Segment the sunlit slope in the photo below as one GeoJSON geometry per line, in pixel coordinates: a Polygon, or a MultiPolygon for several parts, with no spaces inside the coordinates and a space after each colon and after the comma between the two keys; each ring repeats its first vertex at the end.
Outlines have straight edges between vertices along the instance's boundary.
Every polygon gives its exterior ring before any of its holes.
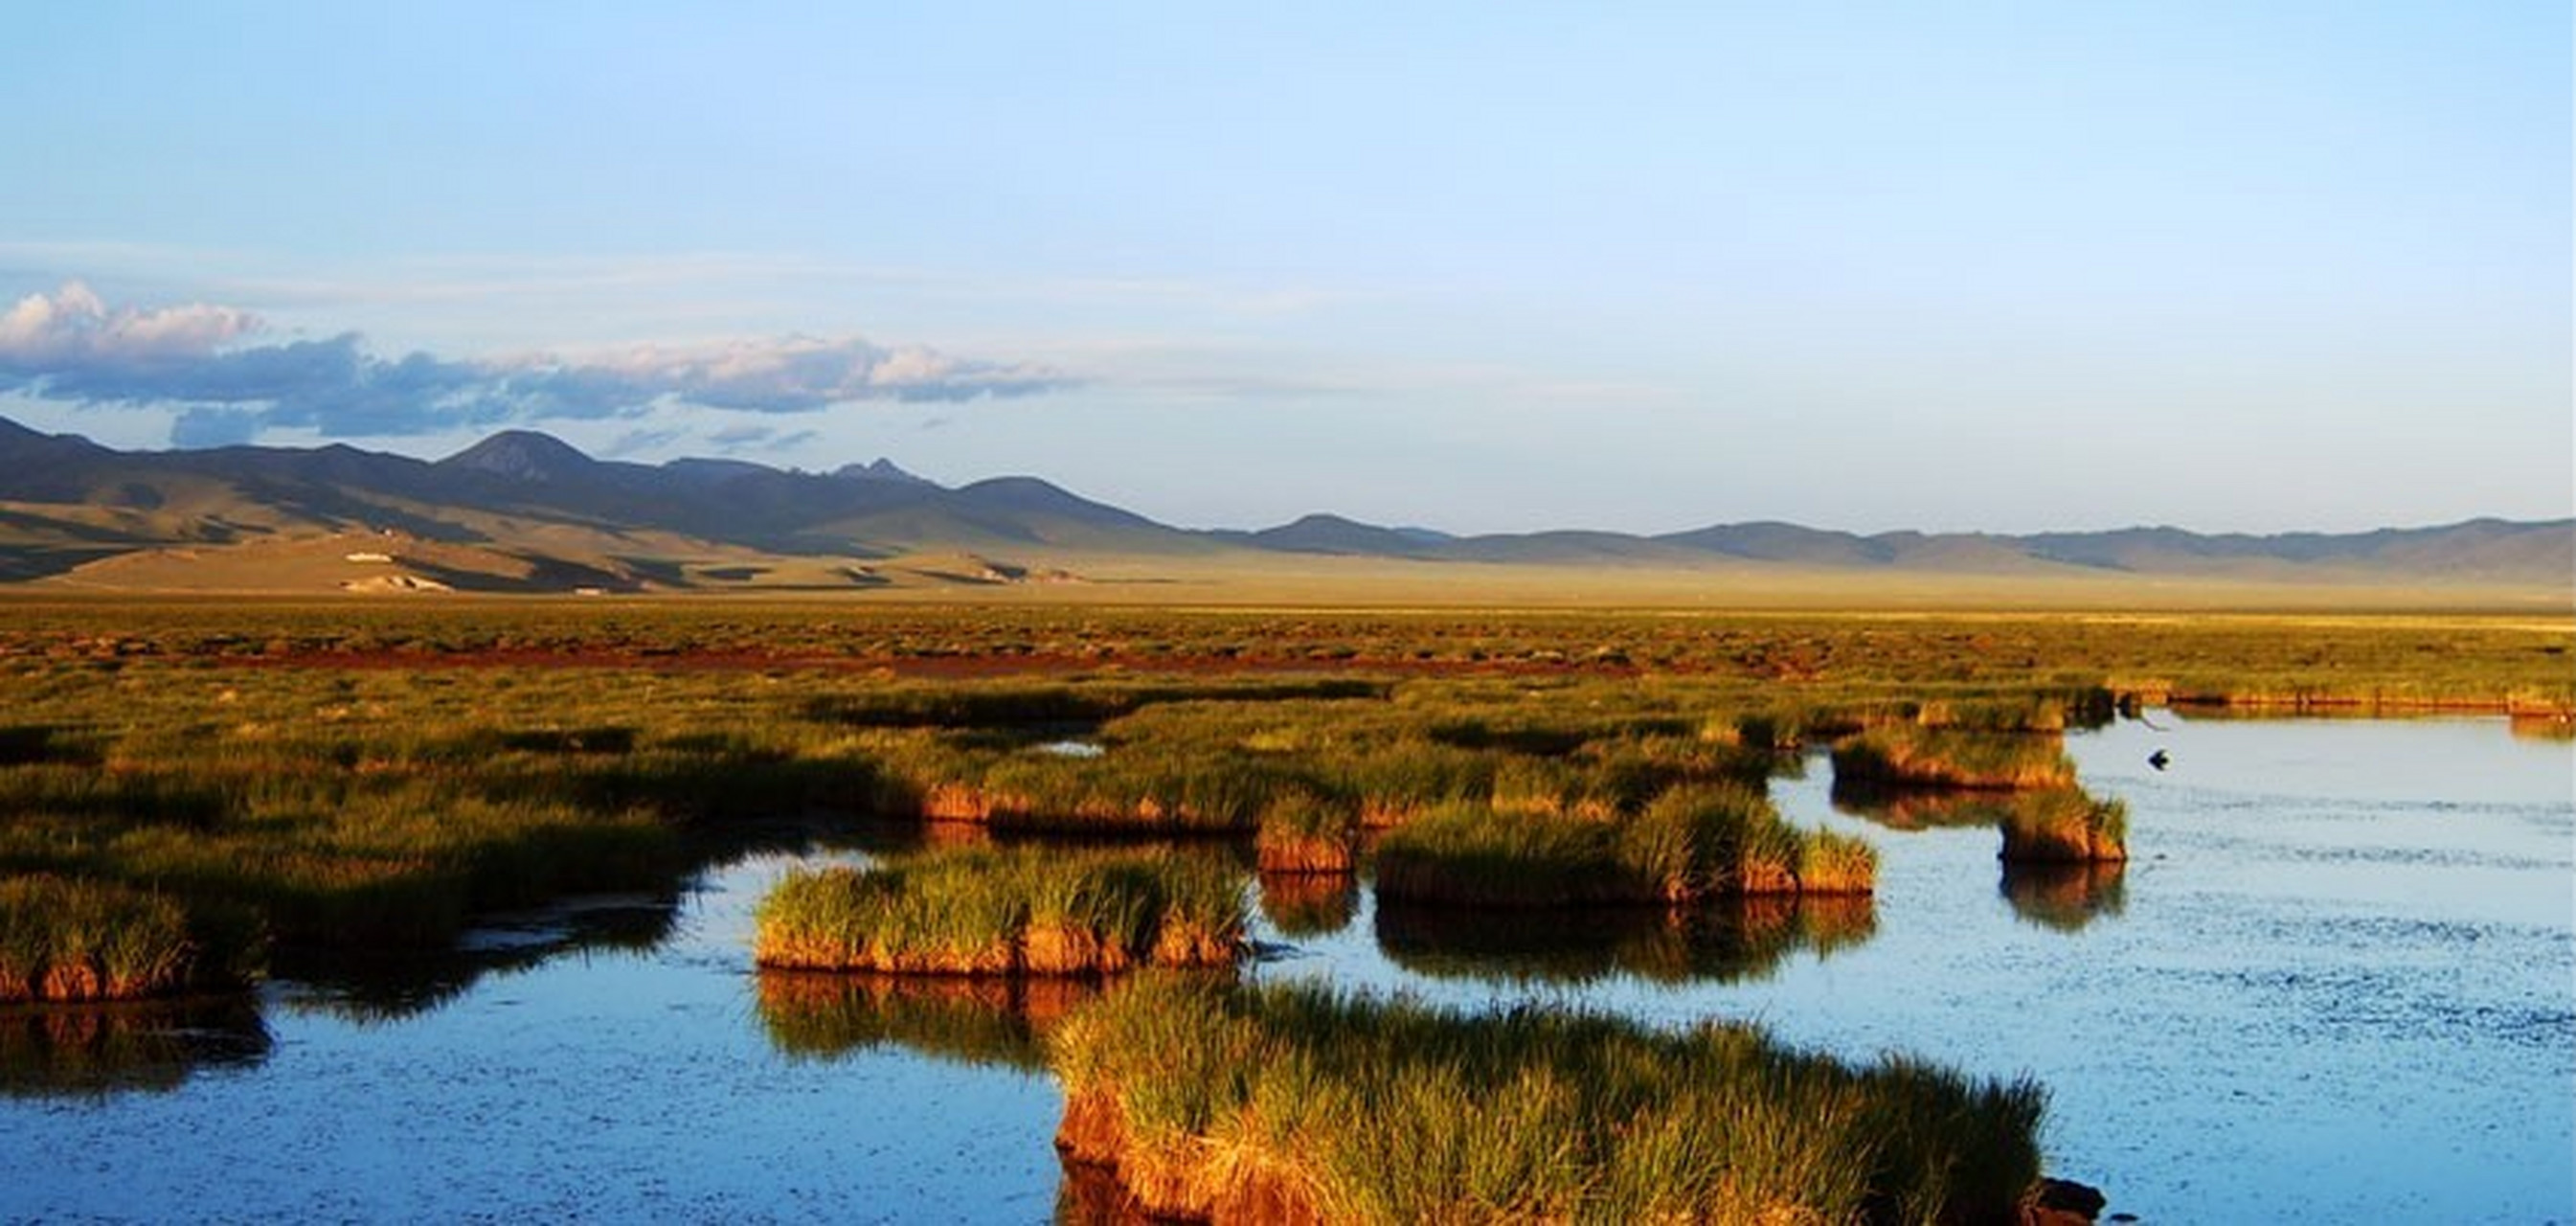
{"type": "Polygon", "coordinates": [[[337,446],[128,453],[0,421],[0,582],[158,591],[465,593],[833,591],[1089,601],[1623,604],[2191,606],[2568,608],[2576,594],[2576,521],[2518,523],[2496,520],[2351,534],[2203,535],[2166,527],[2024,535],[1898,532],[1865,535],[1772,522],[1724,525],[1657,536],[1578,530],[1468,536],[1367,524],[1323,512],[1260,532],[1182,530],[1021,475],[945,488],[883,461],[829,473],[788,471],[736,460],[686,460],[650,465],[598,460],[546,435],[510,430],[436,462],[337,446]]]}

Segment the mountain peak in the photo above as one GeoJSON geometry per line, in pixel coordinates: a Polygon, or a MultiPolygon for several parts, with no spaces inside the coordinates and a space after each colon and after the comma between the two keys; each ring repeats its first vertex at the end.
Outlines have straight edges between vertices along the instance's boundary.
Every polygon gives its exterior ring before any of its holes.
{"type": "Polygon", "coordinates": [[[521,481],[541,481],[558,479],[591,470],[597,464],[589,456],[555,437],[535,431],[509,430],[497,433],[436,463],[439,468],[480,472],[521,481]]]}
{"type": "Polygon", "coordinates": [[[1359,555],[1376,554],[1405,556],[1440,543],[1405,531],[1364,523],[1337,514],[1308,513],[1290,523],[1252,533],[1248,539],[1264,548],[1303,553],[1359,555]]]}
{"type": "Polygon", "coordinates": [[[833,477],[848,480],[886,481],[900,484],[936,487],[936,483],[905,470],[890,459],[880,457],[866,464],[849,463],[832,472],[833,477]]]}

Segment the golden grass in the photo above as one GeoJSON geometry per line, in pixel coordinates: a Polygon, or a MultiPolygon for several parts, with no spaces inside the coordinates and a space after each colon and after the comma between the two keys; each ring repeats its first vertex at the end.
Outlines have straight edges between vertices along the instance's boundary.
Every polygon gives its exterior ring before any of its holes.
{"type": "Polygon", "coordinates": [[[2000,858],[2016,863],[2107,863],[2126,861],[2126,807],[2121,801],[2096,799],[2078,788],[2063,787],[2020,796],[2004,810],[2000,858]]]}
{"type": "Polygon", "coordinates": [[[1838,784],[2010,791],[2072,785],[2076,771],[2055,732],[1974,731],[1944,726],[1900,724],[1870,728],[1835,745],[1831,759],[1838,784]]]}
{"type": "Polygon", "coordinates": [[[1243,913],[1240,878],[1203,860],[1162,852],[1061,852],[1020,846],[928,852],[865,869],[835,868],[791,874],[760,904],[754,954],[762,968],[956,976],[1096,976],[1143,967],[1231,967],[1240,953],[1243,913]]]}
{"type": "Polygon", "coordinates": [[[1057,1143],[1069,1166],[1107,1167],[1147,1213],[1168,1219],[1283,1222],[1658,1221],[1662,1222],[2009,1221],[2040,1175],[2037,1134],[2045,1094],[2033,1083],[1981,1083],[1902,1059],[1860,1069],[1774,1047],[1750,1027],[1710,1024],[1674,1034],[1564,1009],[1460,1014],[1298,984],[1235,992],[1152,977],[1121,985],[1064,1021],[1050,1046],[1067,1104],[1057,1143]]]}

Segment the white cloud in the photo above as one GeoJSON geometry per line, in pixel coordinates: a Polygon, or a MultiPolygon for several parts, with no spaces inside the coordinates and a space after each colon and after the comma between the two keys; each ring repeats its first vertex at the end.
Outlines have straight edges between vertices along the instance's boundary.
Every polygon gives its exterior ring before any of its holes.
{"type": "Polygon", "coordinates": [[[366,353],[354,331],[319,340],[235,346],[263,326],[249,310],[202,304],[152,309],[113,307],[75,280],[52,294],[30,294],[0,317],[0,389],[73,405],[182,406],[189,438],[246,439],[268,429],[313,429],[328,437],[400,437],[522,420],[631,418],[663,404],[774,414],[798,414],[863,401],[962,401],[1048,392],[1077,382],[1051,367],[963,358],[916,346],[888,349],[855,337],[835,340],[800,337],[689,347],[639,347],[586,358],[536,355],[496,360],[458,360],[417,352],[393,360],[366,353]]]}
{"type": "Polygon", "coordinates": [[[111,308],[82,281],[69,281],[53,294],[29,294],[0,316],[0,365],[32,370],[51,366],[105,362],[169,360],[210,355],[222,346],[261,329],[261,320],[249,311],[200,303],[159,309],[111,308]]]}

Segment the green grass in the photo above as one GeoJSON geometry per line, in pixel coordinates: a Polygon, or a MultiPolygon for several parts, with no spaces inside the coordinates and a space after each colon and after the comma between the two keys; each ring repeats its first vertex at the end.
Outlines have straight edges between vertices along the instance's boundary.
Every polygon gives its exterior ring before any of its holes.
{"type": "Polygon", "coordinates": [[[1140,711],[1149,706],[1191,702],[1272,703],[1299,700],[1381,699],[1390,691],[1387,684],[1354,678],[1311,678],[1264,681],[1158,682],[1116,678],[1088,678],[1048,683],[977,681],[943,684],[906,684],[813,698],[804,704],[803,716],[816,721],[866,727],[974,729],[1037,726],[1092,725],[1140,711]]]}
{"type": "Polygon", "coordinates": [[[2076,772],[2056,733],[2004,732],[1917,723],[1873,727],[1835,744],[1831,755],[1837,782],[1897,788],[1912,787],[2009,790],[2071,786],[2076,772]]]}
{"type": "MultiPolygon", "coordinates": [[[[1969,777],[2028,783],[2058,769],[2053,731],[2145,699],[2286,703],[2308,710],[2518,709],[2521,728],[2563,730],[2576,703],[2576,631],[2565,618],[1811,614],[872,607],[858,603],[97,601],[16,596],[0,608],[0,877],[92,882],[179,905],[197,963],[181,980],[242,982],[282,951],[434,949],[477,912],[595,888],[667,888],[688,868],[682,833],[817,811],[970,818],[998,831],[1095,834],[1269,834],[1274,862],[1334,860],[1325,836],[1298,847],[1287,832],[1326,810],[1381,829],[1462,808],[1510,815],[1528,848],[1670,884],[1706,872],[1693,838],[1649,820],[1653,799],[1680,787],[1750,786],[1822,738],[1913,738],[1969,777]],[[1098,758],[1064,758],[1037,747],[1070,734],[1102,747],[1098,758]]],[[[1845,849],[1785,852],[1747,835],[1765,870],[1812,888],[1850,888],[1861,858],[1845,849]]],[[[107,956],[104,932],[64,963],[107,956]]],[[[1507,878],[1524,870],[1495,863],[1470,875],[1507,878]]]]}
{"type": "Polygon", "coordinates": [[[1552,611],[1481,607],[1469,610],[1256,610],[927,605],[883,606],[860,601],[619,600],[613,604],[459,599],[436,602],[87,599],[58,593],[8,592],[0,602],[0,659],[120,663],[189,660],[253,663],[315,659],[430,667],[464,659],[518,662],[716,658],[749,667],[844,665],[939,673],[963,661],[991,668],[1174,667],[1518,670],[1604,668],[1798,690],[1906,688],[1917,701],[1942,697],[1929,691],[2099,686],[2138,698],[2280,695],[2359,702],[2475,705],[2501,711],[2509,700],[2576,708],[2576,628],[2562,605],[2556,612],[2331,614],[2210,611],[2147,614],[1967,610],[1927,613],[1820,607],[1804,611],[1552,611]]]}
{"type": "Polygon", "coordinates": [[[388,952],[445,947],[478,910],[534,905],[579,890],[665,888],[685,870],[684,831],[741,817],[773,818],[877,788],[875,772],[833,731],[798,722],[743,723],[739,678],[705,686],[599,685],[596,678],[498,673],[468,676],[366,672],[52,667],[1,676],[13,700],[44,719],[13,730],[0,771],[0,883],[22,895],[52,880],[153,903],[119,906],[105,921],[78,907],[16,907],[14,947],[47,949],[35,994],[128,996],[249,982],[282,951],[388,952]],[[113,969],[174,925],[185,939],[161,939],[183,967],[141,975],[113,969]]]}
{"type": "Polygon", "coordinates": [[[1166,852],[1065,852],[1022,846],[932,851],[866,868],[831,868],[791,873],[760,904],[754,957],[762,967],[923,975],[1100,975],[1145,966],[1223,966],[1237,958],[1244,919],[1240,876],[1208,860],[1166,852]]]}
{"type": "Polygon", "coordinates": [[[2002,835],[2001,859],[2019,863],[2096,863],[2126,861],[2126,804],[2117,800],[2099,800],[2076,787],[2050,789],[2018,797],[2007,807],[2000,827],[2002,835]]]}
{"type": "Polygon", "coordinates": [[[1492,907],[1558,907],[1600,905],[1694,905],[1721,898],[1795,893],[1867,894],[1875,885],[1875,855],[1866,845],[1837,833],[1804,831],[1784,821],[1760,792],[1737,785],[1702,785],[1670,788],[1635,814],[1572,812],[1465,804],[1447,805],[1387,834],[1376,850],[1375,875],[1380,896],[1404,901],[1492,907]]]}
{"type": "Polygon", "coordinates": [[[222,956],[202,957],[185,908],[168,896],[106,883],[35,874],[0,879],[0,1001],[95,1001],[171,994],[216,978],[222,956]]]}
{"type": "Polygon", "coordinates": [[[1711,1221],[2007,1220],[2040,1175],[2037,1138],[2045,1095],[2032,1083],[1981,1083],[1902,1059],[1860,1068],[1775,1047],[1747,1026],[1714,1023],[1671,1034],[1580,1011],[1526,1010],[1473,1016],[1295,983],[1234,992],[1150,977],[1123,985],[1064,1021],[1050,1046],[1068,1101],[1059,1143],[1071,1163],[1109,1166],[1149,1212],[1174,1216],[1368,1222],[1524,1220],[1711,1221]]]}
{"type": "Polygon", "coordinates": [[[1305,791],[1294,791],[1275,798],[1261,813],[1256,838],[1257,862],[1262,874],[1348,874],[1357,864],[1358,815],[1351,807],[1305,791]]]}

